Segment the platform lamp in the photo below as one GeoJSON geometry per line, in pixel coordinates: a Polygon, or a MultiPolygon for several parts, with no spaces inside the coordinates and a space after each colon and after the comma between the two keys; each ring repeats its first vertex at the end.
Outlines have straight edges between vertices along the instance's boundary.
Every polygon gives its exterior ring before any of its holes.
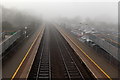
{"type": "Polygon", "coordinates": [[[27,27],[28,29],[27,25],[25,28],[25,32],[23,33],[25,33],[25,37],[29,37],[27,35],[27,27]]]}

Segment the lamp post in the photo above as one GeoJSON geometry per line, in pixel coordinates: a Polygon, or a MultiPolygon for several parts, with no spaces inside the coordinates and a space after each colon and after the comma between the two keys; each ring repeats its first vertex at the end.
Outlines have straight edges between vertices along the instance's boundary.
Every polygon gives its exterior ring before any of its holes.
{"type": "Polygon", "coordinates": [[[25,27],[25,31],[24,34],[25,32],[25,37],[29,37],[27,35],[27,27],[25,27]]]}

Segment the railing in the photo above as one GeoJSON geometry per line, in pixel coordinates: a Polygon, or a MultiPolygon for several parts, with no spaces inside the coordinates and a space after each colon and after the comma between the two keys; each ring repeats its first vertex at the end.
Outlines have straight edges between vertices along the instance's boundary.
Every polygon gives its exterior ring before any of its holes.
{"type": "Polygon", "coordinates": [[[5,53],[5,49],[6,50],[18,39],[21,35],[20,34],[20,30],[14,33],[14,34],[10,36],[1,43],[0,44],[0,49],[1,53],[0,51],[0,57],[4,51],[5,53]]]}
{"type": "Polygon", "coordinates": [[[115,58],[120,61],[120,59],[118,57],[118,47],[114,46],[108,42],[104,39],[100,38],[93,34],[91,34],[89,35],[89,39],[91,39],[91,40],[102,48],[110,54],[115,58]]]}

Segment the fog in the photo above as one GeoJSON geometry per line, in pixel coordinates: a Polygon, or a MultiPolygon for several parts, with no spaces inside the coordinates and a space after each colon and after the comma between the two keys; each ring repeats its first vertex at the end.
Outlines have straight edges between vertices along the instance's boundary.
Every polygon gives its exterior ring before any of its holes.
{"type": "Polygon", "coordinates": [[[64,17],[73,18],[77,16],[80,16],[82,19],[89,18],[96,21],[96,20],[101,21],[116,23],[117,23],[118,17],[118,3],[116,2],[80,2],[76,1],[76,2],[72,0],[73,1],[49,1],[33,0],[4,0],[2,3],[3,6],[7,8],[17,9],[24,12],[35,15],[35,16],[40,17],[42,16],[44,19],[49,20],[50,20],[57,17],[64,17]]]}
{"type": "Polygon", "coordinates": [[[92,27],[98,30],[105,31],[103,30],[113,31],[117,32],[118,30],[118,2],[115,0],[114,1],[110,0],[111,1],[103,0],[105,1],[95,0],[97,1],[92,0],[92,2],[85,0],[85,2],[81,1],[76,1],[72,0],[68,1],[67,0],[63,1],[57,0],[48,0],[42,1],[44,0],[4,0],[1,5],[5,8],[8,9],[7,13],[3,13],[5,14],[3,15],[8,17],[2,17],[4,18],[2,19],[6,18],[6,22],[7,21],[10,23],[14,24],[14,26],[19,25],[21,25],[20,24],[19,20],[22,21],[23,21],[23,24],[20,26],[25,25],[29,24],[24,22],[26,22],[32,23],[28,21],[30,20],[34,22],[33,17],[37,19],[49,21],[53,22],[56,21],[61,24],[66,24],[70,29],[70,26],[74,24],[74,25],[78,25],[82,22],[84,27],[84,24],[88,24],[89,27],[92,27]],[[21,13],[27,16],[25,18],[24,16],[22,17],[26,19],[24,19],[22,20],[15,17],[14,13],[16,13],[16,11],[21,13]],[[32,14],[32,18],[29,18],[29,14],[31,16],[32,14]],[[10,15],[9,12],[13,10],[13,11],[10,15]],[[18,21],[16,24],[16,20],[18,21]],[[19,24],[17,24],[18,22],[19,24]],[[27,21],[24,21],[25,20],[27,21]]]}

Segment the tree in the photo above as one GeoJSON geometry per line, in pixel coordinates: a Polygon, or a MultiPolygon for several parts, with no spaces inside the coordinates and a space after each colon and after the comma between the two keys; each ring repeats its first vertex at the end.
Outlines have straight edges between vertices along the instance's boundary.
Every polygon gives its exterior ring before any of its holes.
{"type": "Polygon", "coordinates": [[[2,24],[2,30],[5,31],[13,31],[14,29],[11,23],[7,22],[8,21],[3,21],[2,24]]]}

